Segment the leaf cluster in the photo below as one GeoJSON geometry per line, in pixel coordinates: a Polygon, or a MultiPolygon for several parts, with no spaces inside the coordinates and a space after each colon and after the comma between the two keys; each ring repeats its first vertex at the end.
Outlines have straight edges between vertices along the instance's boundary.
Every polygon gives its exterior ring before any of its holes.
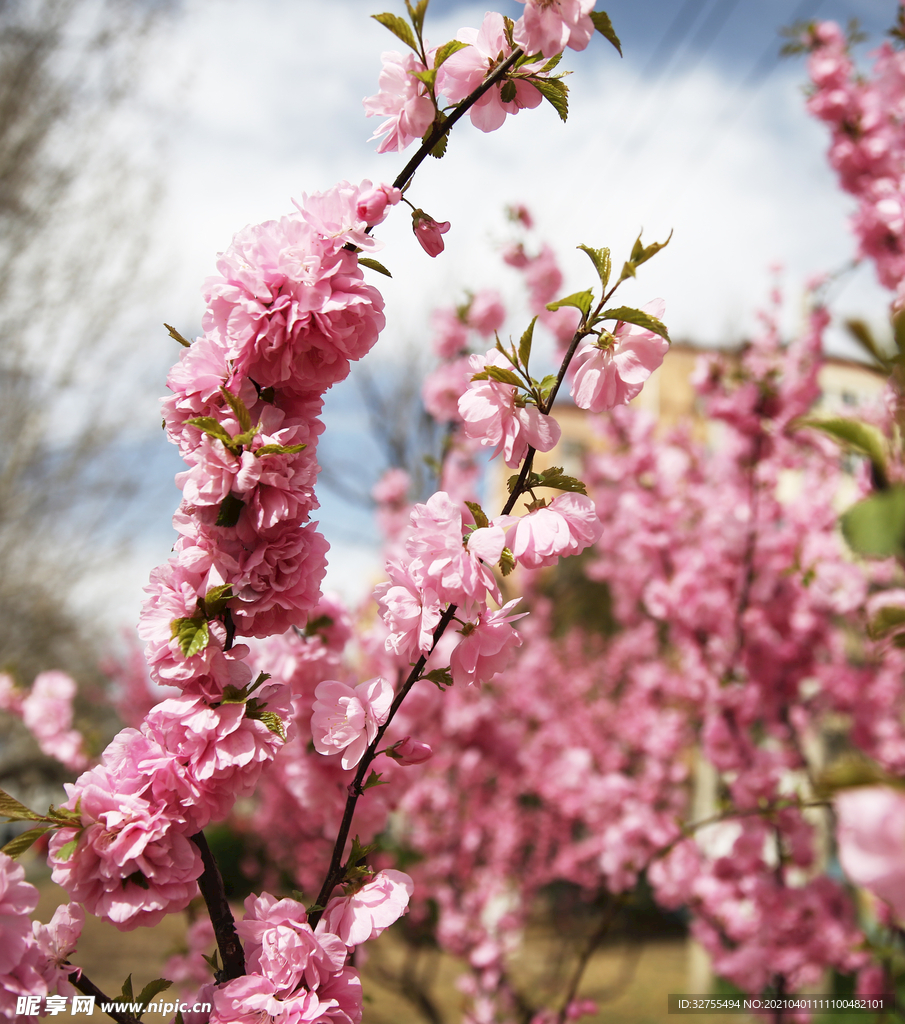
{"type": "MultiPolygon", "coordinates": [[[[2,847],[1,852],[14,859],[30,848],[35,841],[47,832],[60,828],[82,828],[81,815],[78,807],[74,811],[50,805],[47,814],[40,814],[32,810],[4,791],[0,789],[0,813],[8,822],[17,821],[26,821],[42,823],[14,837],[2,847]]],[[[67,859],[75,849],[78,840],[74,839],[63,847],[59,854],[62,859],[67,859]]]]}

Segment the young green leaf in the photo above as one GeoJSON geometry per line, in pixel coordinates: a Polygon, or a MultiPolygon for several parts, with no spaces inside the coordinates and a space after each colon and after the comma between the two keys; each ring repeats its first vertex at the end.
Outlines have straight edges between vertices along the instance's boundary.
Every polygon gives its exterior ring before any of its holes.
{"type": "Polygon", "coordinates": [[[636,268],[647,261],[668,245],[674,232],[671,231],[666,241],[662,243],[652,243],[646,247],[642,245],[640,233],[634,245],[629,261],[624,264],[620,281],[636,276],[636,268]]]}
{"type": "Polygon", "coordinates": [[[519,359],[523,368],[527,371],[532,347],[534,329],[537,320],[537,316],[535,316],[522,336],[519,345],[519,359]]]}
{"type": "Polygon", "coordinates": [[[74,838],[63,845],[56,851],[55,858],[57,860],[67,861],[72,856],[76,849],[79,841],[78,838],[74,838]]]}
{"type": "Polygon", "coordinates": [[[124,1002],[134,1002],[134,999],[132,983],[132,975],[130,974],[124,982],[121,991],[121,997],[124,1002]]]}
{"type": "Polygon", "coordinates": [[[487,366],[485,371],[488,377],[499,382],[509,384],[517,387],[524,387],[522,380],[511,370],[491,364],[487,366]]]}
{"type": "Polygon", "coordinates": [[[24,821],[31,820],[38,821],[45,820],[43,816],[31,810],[4,791],[0,789],[0,814],[11,821],[24,821]]]}
{"type": "Polygon", "coordinates": [[[802,425],[812,427],[825,433],[857,452],[868,457],[873,465],[880,480],[885,488],[888,481],[886,462],[886,444],[884,436],[876,427],[860,421],[841,418],[831,418],[827,419],[809,419],[802,421],[802,425]]]}
{"type": "Polygon", "coordinates": [[[500,571],[503,577],[507,576],[516,568],[516,562],[513,553],[508,547],[503,547],[499,564],[500,571]]]}
{"type": "Polygon", "coordinates": [[[380,23],[395,35],[403,42],[418,54],[417,43],[409,25],[400,17],[392,13],[387,12],[370,16],[380,23]]]}
{"type": "Polygon", "coordinates": [[[262,446],[254,451],[255,457],[262,457],[279,454],[295,454],[305,449],[307,445],[303,443],[292,445],[267,444],[262,446]]]}
{"type": "Polygon", "coordinates": [[[628,323],[645,328],[669,341],[667,328],[659,319],[646,312],[629,307],[619,307],[604,311],[601,315],[601,319],[608,320],[615,320],[628,323]]]}
{"type": "Polygon", "coordinates": [[[552,303],[546,305],[547,310],[554,311],[564,306],[578,308],[585,317],[589,313],[593,300],[593,293],[590,289],[582,292],[575,293],[552,303]]]}
{"type": "Polygon", "coordinates": [[[448,687],[453,685],[453,681],[448,667],[433,670],[425,674],[423,678],[427,679],[435,684],[441,691],[448,687]]]}
{"type": "Polygon", "coordinates": [[[211,436],[222,441],[226,447],[231,449],[234,445],[233,439],[222,425],[214,417],[196,417],[186,421],[188,425],[193,426],[211,436]]]}
{"type": "Polygon", "coordinates": [[[465,503],[471,512],[478,528],[485,528],[489,526],[489,521],[480,504],[474,502],[466,501],[465,503]]]}
{"type": "Polygon", "coordinates": [[[221,527],[234,527],[238,522],[242,509],[246,503],[230,493],[221,501],[215,525],[221,527]]]}
{"type": "Polygon", "coordinates": [[[610,251],[608,248],[595,249],[582,244],[577,247],[577,248],[587,253],[592,261],[597,271],[601,281],[603,290],[606,290],[612,267],[610,251]]]}
{"type": "Polygon", "coordinates": [[[562,121],[566,123],[568,116],[568,88],[560,79],[542,78],[532,78],[531,82],[548,102],[553,106],[562,121]]]}
{"type": "Polygon", "coordinates": [[[437,69],[454,53],[462,49],[469,45],[458,40],[452,40],[439,47],[436,53],[434,63],[434,68],[437,69]]]}
{"type": "Polygon", "coordinates": [[[426,11],[428,6],[429,0],[418,0],[418,3],[413,7],[409,0],[406,0],[406,6],[416,30],[419,34],[422,32],[426,11]]]}
{"type": "Polygon", "coordinates": [[[247,706],[246,716],[251,719],[260,721],[266,726],[268,730],[276,735],[285,741],[287,736],[284,724],[281,718],[274,712],[259,710],[253,708],[254,701],[250,701],[247,706]]]}
{"type": "Polygon", "coordinates": [[[873,638],[878,639],[897,631],[905,625],[905,608],[893,606],[882,606],[878,610],[874,618],[869,624],[868,631],[873,638]]]}
{"type": "Polygon", "coordinates": [[[431,90],[433,89],[435,82],[437,73],[436,69],[428,69],[424,71],[414,71],[408,72],[411,76],[420,80],[431,90]]]}
{"type": "Polygon", "coordinates": [[[141,990],[136,1001],[145,1007],[153,1000],[155,996],[171,987],[173,982],[162,978],[151,981],[141,990]]]}
{"type": "Polygon", "coordinates": [[[438,160],[443,158],[447,150],[449,135],[448,131],[439,137],[439,138],[430,151],[430,156],[438,160]]]}
{"type": "Polygon", "coordinates": [[[890,359],[889,354],[885,353],[874,337],[872,331],[869,326],[863,319],[851,318],[845,321],[845,325],[850,334],[872,357],[877,363],[884,368],[888,367],[890,359]]]}
{"type": "Polygon", "coordinates": [[[617,50],[622,57],[621,42],[615,32],[612,25],[611,20],[606,12],[591,11],[590,15],[596,30],[602,34],[617,50]]]}
{"type": "Polygon", "coordinates": [[[207,647],[209,640],[208,622],[199,616],[192,618],[176,618],[171,623],[171,637],[177,640],[184,657],[191,657],[207,647]]]}
{"type": "Polygon", "coordinates": [[[533,486],[542,486],[587,495],[586,487],[584,483],[576,478],[564,474],[562,467],[550,467],[541,472],[538,482],[533,486]]]}
{"type": "Polygon", "coordinates": [[[252,421],[250,413],[242,400],[231,392],[224,386],[221,386],[219,390],[230,407],[233,411],[243,432],[247,432],[252,430],[252,421]]]}
{"type": "Polygon", "coordinates": [[[30,848],[36,840],[46,833],[51,830],[52,826],[42,826],[36,828],[30,829],[19,834],[3,846],[0,852],[14,859],[30,848]]]}
{"type": "Polygon", "coordinates": [[[204,599],[204,608],[208,617],[213,617],[220,614],[226,607],[229,601],[233,598],[232,584],[224,584],[209,589],[206,593],[204,599]]]}
{"type": "Polygon", "coordinates": [[[382,780],[382,774],[372,769],[368,778],[361,788],[364,791],[377,786],[389,784],[388,782],[382,780]]]}
{"type": "Polygon", "coordinates": [[[164,323],[163,325],[167,330],[170,337],[184,347],[190,347],[191,343],[186,339],[171,325],[164,323]]]}
{"type": "Polygon", "coordinates": [[[392,278],[392,275],[390,271],[378,261],[369,257],[363,257],[359,256],[358,263],[383,275],[392,278]]]}
{"type": "Polygon", "coordinates": [[[840,520],[843,534],[850,547],[857,553],[870,558],[883,558],[905,554],[905,488],[897,486],[888,490],[875,493],[857,503],[845,512],[840,520]]]}

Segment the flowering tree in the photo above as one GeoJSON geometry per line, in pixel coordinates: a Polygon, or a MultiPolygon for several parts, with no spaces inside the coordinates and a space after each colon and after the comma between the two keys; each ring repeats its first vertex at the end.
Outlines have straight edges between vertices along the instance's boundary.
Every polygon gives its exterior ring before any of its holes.
{"type": "MultiPolygon", "coordinates": [[[[387,671],[360,683],[324,678],[312,695],[272,678],[265,651],[281,655],[278,638],[291,630],[342,632],[318,609],[327,545],[312,521],[322,394],[374,345],[384,324],[383,300],[363,271],[387,272],[371,255],[381,247],[371,232],[401,201],[412,207],[413,232],[429,256],[440,254],[448,227],[414,206],[405,194],[426,155],[442,156],[450,130],[465,113],[485,132],[546,97],[565,121],[567,88],[554,70],[564,48],[584,49],[597,29],[619,48],[608,17],[586,0],[530,1],[518,23],[496,15],[437,49],[422,38],[427,1],[407,5],[409,21],[389,13],[377,16],[412,52],[385,54],[380,91],[365,107],[388,118],[376,131],[381,151],[400,150],[422,136],[422,144],[392,185],[340,185],[296,202],[296,213],[239,231],[205,286],[204,334],[193,342],[168,329],[186,351],[169,375],[163,421],[188,466],[177,478],[184,497],[173,519],[178,535],[172,558],[153,572],[139,628],[151,677],[179,690],[115,737],[97,763],[68,787],[65,804],[39,814],[4,794],[0,809],[9,819],[35,823],[0,856],[4,895],[1,1011],[12,1020],[74,988],[110,1002],[71,961],[85,909],[123,930],[152,925],[187,906],[199,889],[207,905],[219,955],[211,960],[214,976],[184,1019],[230,1022],[262,1019],[359,1021],[361,1014],[360,982],[350,952],[403,913],[414,887],[408,875],[390,868],[375,874],[353,826],[358,803],[382,778],[371,766],[380,754],[401,766],[418,764],[431,753],[422,740],[384,738],[416,683],[478,683],[502,668],[519,639],[493,570],[540,565],[587,548],[601,532],[592,503],[577,479],[533,473],[534,454],[551,449],[559,434],[550,412],[574,356],[582,363],[588,404],[608,385],[610,364],[625,345],[643,350],[648,373],[662,356],[668,334],[659,316],[607,303],[623,280],[661,247],[637,245],[613,284],[609,250],[586,248],[601,285],[549,304],[574,311],[572,335],[557,373],[538,381],[530,374],[533,320],[516,347],[501,345],[473,361],[471,385],[462,400],[470,439],[494,447],[517,472],[501,515],[490,519],[476,502],[462,504],[442,489],[413,509],[404,541],[407,562],[389,562],[390,582],[378,588],[386,636],[387,671]],[[248,898],[244,920],[236,924],[202,829],[226,816],[237,798],[251,794],[296,729],[308,731],[329,772],[354,771],[337,822],[326,786],[322,814],[336,836],[314,904],[264,894],[248,898]],[[28,922],[37,897],[11,858],[48,833],[52,876],[73,899],[46,928],[28,922]],[[545,486],[566,492],[549,504],[534,493],[545,486]],[[512,514],[523,494],[532,498],[523,516],[512,514]],[[643,332],[629,345],[626,324],[643,332]]],[[[122,990],[129,1007],[108,1009],[116,1020],[134,1020],[168,982],[159,979],[132,999],[131,981],[122,990]]],[[[6,688],[6,705],[25,714],[44,683],[25,699],[6,688]]],[[[69,724],[61,717],[46,743],[62,752],[69,724]]]]}

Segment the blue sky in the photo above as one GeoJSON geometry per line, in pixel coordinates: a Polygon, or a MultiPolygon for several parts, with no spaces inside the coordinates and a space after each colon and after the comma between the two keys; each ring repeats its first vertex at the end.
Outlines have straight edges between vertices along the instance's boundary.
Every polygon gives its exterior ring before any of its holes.
{"type": "MultiPolygon", "coordinates": [[[[769,285],[769,264],[784,263],[788,331],[799,322],[801,283],[813,273],[840,268],[854,252],[845,222],[853,204],[838,189],[824,159],[827,132],[804,113],[805,65],[801,58],[780,61],[778,28],[796,17],[859,18],[875,46],[895,14],[895,4],[882,0],[615,0],[607,7],[625,48],[623,60],[599,35],[581,55],[569,52],[560,67],[571,69],[571,116],[564,127],[549,106],[522,112],[490,136],[465,123],[454,133],[446,159],[423,167],[410,197],[434,216],[452,221],[445,254],[432,262],[418,248],[403,215],[379,230],[387,245],[381,256],[395,276],[385,287],[389,324],[371,362],[402,364],[428,345],[427,318],[432,307],[457,301],[466,289],[493,283],[516,303],[520,293],[516,277],[500,264],[496,250],[506,231],[501,211],[510,201],[524,202],[535,212],[540,231],[562,255],[568,286],[587,287],[588,267],[576,244],[611,245],[617,254],[630,246],[640,227],[651,240],[675,231],[672,243],[627,290],[623,300],[640,304],[655,296],[665,297],[672,336],[707,344],[734,343],[751,331],[769,285]]],[[[200,284],[237,228],[291,210],[290,197],[330,187],[338,179],[392,180],[406,156],[375,153],[360,100],[377,89],[381,50],[397,48],[395,39],[367,15],[403,7],[394,0],[187,0],[184,12],[160,38],[141,113],[163,138],[168,197],[159,220],[161,273],[166,279],[149,318],[148,345],[161,346],[159,322],[167,320],[188,335],[200,328],[200,284]]],[[[136,450],[152,470],[134,557],[121,571],[116,600],[127,621],[137,609],[141,583],[173,543],[167,519],[179,496],[168,480],[179,467],[160,435],[155,400],[163,391],[165,365],[135,400],[136,450]]],[[[332,582],[359,594],[376,564],[368,516],[324,489],[322,522],[336,552],[332,582]]],[[[354,379],[331,391],[321,462],[357,464],[356,485],[374,475],[381,459],[362,437],[368,428],[354,379]]],[[[882,325],[887,299],[865,266],[852,275],[835,299],[839,314],[859,314],[882,325]]],[[[460,27],[480,24],[486,5],[433,0],[426,25],[433,44],[452,38],[460,27]]],[[[504,0],[502,11],[518,17],[522,5],[504,0]]],[[[840,332],[833,335],[834,350],[845,351],[840,332]]]]}

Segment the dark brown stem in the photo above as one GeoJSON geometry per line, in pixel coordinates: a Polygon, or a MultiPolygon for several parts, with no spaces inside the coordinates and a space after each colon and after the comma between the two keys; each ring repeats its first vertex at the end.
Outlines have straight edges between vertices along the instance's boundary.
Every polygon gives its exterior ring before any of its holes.
{"type": "MultiPolygon", "coordinates": [[[[113,1000],[100,989],[81,971],[75,971],[68,976],[68,981],[83,994],[95,997],[95,1001],[99,1008],[103,1004],[112,1004],[113,1000]]],[[[139,1019],[128,1014],[113,1010],[108,1010],[107,1015],[120,1024],[140,1024],[139,1019]]]]}
{"type": "Polygon", "coordinates": [[[575,969],[567,987],[561,1008],[557,1018],[558,1024],[564,1024],[569,1006],[576,996],[583,975],[592,956],[608,932],[617,911],[622,902],[620,898],[612,898],[609,903],[597,928],[590,938],[577,963],[575,969]]]}
{"type": "Polygon", "coordinates": [[[218,980],[227,981],[246,975],[244,952],[236,930],[234,918],[227,899],[221,874],[203,832],[200,831],[190,838],[200,850],[204,867],[203,873],[199,879],[199,887],[207,908],[214,930],[223,967],[218,980]]]}
{"type": "Polygon", "coordinates": [[[403,188],[413,177],[416,170],[441,138],[450,131],[455,124],[486,92],[503,78],[523,54],[522,49],[516,49],[501,65],[455,108],[451,115],[435,122],[429,134],[418,150],[402,170],[393,183],[395,188],[403,188]]]}

